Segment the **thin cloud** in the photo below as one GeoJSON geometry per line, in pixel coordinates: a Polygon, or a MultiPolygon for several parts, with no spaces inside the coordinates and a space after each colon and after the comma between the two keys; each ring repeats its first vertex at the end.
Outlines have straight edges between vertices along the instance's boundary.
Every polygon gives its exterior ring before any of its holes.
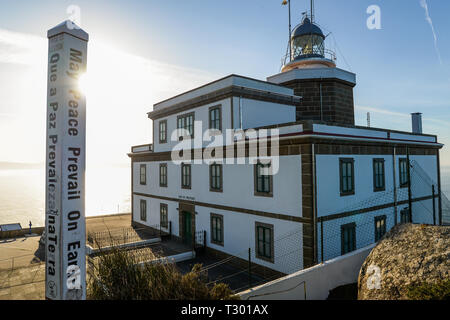
{"type": "Polygon", "coordinates": [[[389,115],[403,117],[410,117],[410,115],[404,113],[394,112],[388,110],[370,107],[360,106],[356,106],[356,110],[357,109],[365,111],[377,113],[389,115]]]}
{"type": "Polygon", "coordinates": [[[46,50],[46,39],[38,36],[10,31],[5,29],[0,29],[0,63],[8,63],[26,65],[33,65],[45,56],[46,50]]]}
{"type": "Polygon", "coordinates": [[[425,18],[426,20],[429,24],[431,28],[433,34],[435,50],[436,50],[439,60],[439,61],[441,65],[443,64],[442,61],[440,52],[438,46],[438,40],[434,27],[433,22],[430,16],[429,11],[428,5],[426,0],[420,0],[420,4],[423,9],[424,7],[425,13],[425,18]]]}
{"type": "MultiPolygon", "coordinates": [[[[356,106],[355,109],[365,111],[382,114],[394,116],[398,117],[409,118],[411,117],[411,115],[406,113],[395,112],[383,109],[361,106],[356,106]]],[[[447,127],[450,126],[450,122],[448,121],[437,119],[427,117],[423,117],[424,122],[425,121],[429,121],[437,124],[442,125],[447,127]]]]}

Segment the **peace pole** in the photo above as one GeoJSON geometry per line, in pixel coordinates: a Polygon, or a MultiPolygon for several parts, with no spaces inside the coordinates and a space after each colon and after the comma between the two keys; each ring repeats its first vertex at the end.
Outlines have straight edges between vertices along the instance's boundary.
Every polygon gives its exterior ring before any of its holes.
{"type": "Polygon", "coordinates": [[[86,71],[88,34],[70,21],[66,21],[48,31],[49,46],[48,57],[48,75],[46,133],[46,212],[45,222],[46,232],[46,275],[45,279],[46,287],[46,298],[53,300],[86,300],[85,213],[85,164],[86,150],[85,146],[86,116],[86,99],[83,93],[79,90],[78,79],[86,71]]]}

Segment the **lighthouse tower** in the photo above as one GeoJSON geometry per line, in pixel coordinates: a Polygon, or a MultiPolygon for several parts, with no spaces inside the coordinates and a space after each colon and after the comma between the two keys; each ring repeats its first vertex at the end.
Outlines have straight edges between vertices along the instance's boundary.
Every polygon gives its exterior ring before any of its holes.
{"type": "Polygon", "coordinates": [[[319,26],[314,22],[314,4],[312,0],[310,14],[303,17],[302,22],[290,31],[289,52],[282,67],[281,73],[267,78],[269,82],[280,84],[294,89],[295,94],[303,97],[302,102],[297,108],[296,116],[297,120],[310,120],[351,125],[355,125],[353,90],[356,84],[356,74],[337,68],[335,53],[324,46],[326,37],[319,26]]]}

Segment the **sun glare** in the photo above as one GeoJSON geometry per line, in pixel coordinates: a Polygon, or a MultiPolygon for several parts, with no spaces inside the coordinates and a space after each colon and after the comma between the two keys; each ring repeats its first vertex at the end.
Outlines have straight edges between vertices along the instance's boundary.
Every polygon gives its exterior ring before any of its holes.
{"type": "Polygon", "coordinates": [[[83,73],[78,80],[78,86],[80,91],[86,96],[89,89],[89,85],[88,85],[89,80],[88,75],[87,73],[83,73]]]}

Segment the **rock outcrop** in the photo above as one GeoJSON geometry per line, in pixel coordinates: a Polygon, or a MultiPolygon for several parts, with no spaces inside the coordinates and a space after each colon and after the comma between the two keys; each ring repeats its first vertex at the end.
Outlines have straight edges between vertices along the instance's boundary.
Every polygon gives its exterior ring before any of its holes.
{"type": "Polygon", "coordinates": [[[391,229],[369,254],[361,268],[358,281],[358,300],[401,300],[408,299],[408,287],[425,283],[434,284],[450,279],[450,227],[402,224],[391,229]]]}

